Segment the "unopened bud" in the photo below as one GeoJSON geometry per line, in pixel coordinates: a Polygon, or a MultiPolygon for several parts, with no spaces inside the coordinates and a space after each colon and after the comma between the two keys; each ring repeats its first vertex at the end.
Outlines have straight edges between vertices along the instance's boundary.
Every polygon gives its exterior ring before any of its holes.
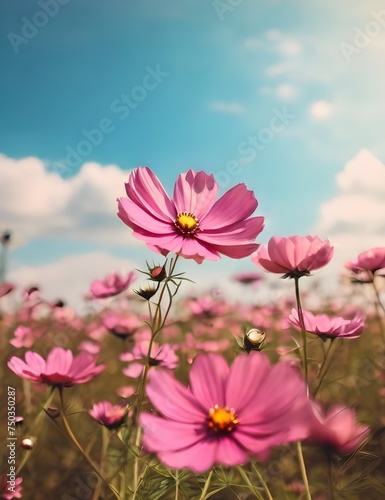
{"type": "Polygon", "coordinates": [[[57,407],[53,406],[49,406],[49,407],[45,409],[45,411],[50,418],[57,418],[60,414],[60,409],[57,407]]]}
{"type": "Polygon", "coordinates": [[[34,437],[30,437],[28,438],[24,438],[21,443],[22,448],[29,450],[33,449],[34,446],[36,442],[36,438],[34,437]]]}
{"type": "Polygon", "coordinates": [[[164,280],[166,278],[167,274],[164,266],[156,266],[152,268],[149,268],[149,273],[151,276],[151,280],[158,282],[160,282],[164,280]]]}
{"type": "Polygon", "coordinates": [[[260,350],[264,341],[266,337],[266,334],[262,330],[255,328],[250,330],[245,334],[244,341],[244,346],[248,353],[252,350],[260,350]]]}

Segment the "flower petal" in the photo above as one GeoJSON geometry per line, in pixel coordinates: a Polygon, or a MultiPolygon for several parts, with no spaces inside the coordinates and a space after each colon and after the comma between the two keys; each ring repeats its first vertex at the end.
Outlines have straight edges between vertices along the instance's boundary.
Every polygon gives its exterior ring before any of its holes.
{"type": "Polygon", "coordinates": [[[147,394],[151,402],[156,408],[161,413],[166,417],[174,421],[190,423],[199,423],[206,418],[206,409],[200,405],[198,401],[191,394],[185,386],[184,386],[165,370],[159,369],[154,373],[149,375],[149,381],[146,388],[147,394]]]}
{"type": "Polygon", "coordinates": [[[229,368],[223,356],[212,353],[204,355],[198,355],[195,360],[190,370],[189,379],[190,382],[189,387],[194,396],[208,412],[212,408],[216,405],[221,406],[225,406],[225,383],[229,372],[229,368]]]}
{"type": "Polygon", "coordinates": [[[217,200],[209,212],[201,221],[201,225],[207,230],[222,228],[245,219],[253,213],[257,207],[258,203],[254,195],[253,191],[247,189],[244,183],[242,183],[235,186],[225,193],[222,197],[217,200]]]}
{"type": "Polygon", "coordinates": [[[196,216],[199,220],[203,219],[208,212],[212,207],[216,198],[218,190],[218,186],[212,174],[209,175],[202,171],[196,172],[190,169],[189,171],[183,174],[179,175],[175,184],[173,197],[178,213],[185,212],[189,212],[196,216]]]}

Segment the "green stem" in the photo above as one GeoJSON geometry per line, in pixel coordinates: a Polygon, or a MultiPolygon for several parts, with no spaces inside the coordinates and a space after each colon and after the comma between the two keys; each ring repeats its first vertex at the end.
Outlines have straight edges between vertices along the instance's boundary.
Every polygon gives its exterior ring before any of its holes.
{"type": "Polygon", "coordinates": [[[312,500],[311,497],[308,480],[307,475],[306,468],[303,455],[301,442],[297,442],[297,449],[299,464],[300,466],[301,474],[305,489],[306,497],[307,500],[312,500]]]}
{"type": "Polygon", "coordinates": [[[237,468],[242,477],[245,481],[245,482],[249,487],[252,491],[257,499],[262,500],[264,500],[263,499],[257,489],[251,482],[245,471],[243,470],[242,466],[238,466],[237,468]]]}
{"type": "Polygon", "coordinates": [[[58,387],[59,391],[61,404],[61,416],[63,424],[69,438],[74,445],[92,469],[103,482],[103,483],[107,485],[110,490],[114,493],[115,497],[120,500],[120,496],[116,489],[104,479],[97,467],[94,464],[82,447],[76,438],[71,429],[65,414],[64,406],[63,391],[62,387],[58,387]]]}
{"type": "MultiPolygon", "coordinates": [[[[145,364],[141,378],[138,393],[138,398],[134,413],[133,421],[136,423],[137,429],[135,440],[135,446],[139,454],[139,450],[141,441],[141,428],[139,424],[139,417],[144,398],[148,374],[150,367],[151,353],[154,342],[157,335],[162,329],[164,326],[171,308],[173,295],[171,293],[169,289],[169,282],[173,279],[173,275],[178,258],[178,256],[171,260],[168,273],[163,283],[163,284],[156,307],[154,316],[152,315],[150,307],[151,335],[147,352],[145,364]],[[169,292],[169,304],[163,316],[162,314],[161,306],[166,290],[169,292]]],[[[137,489],[139,481],[139,460],[136,456],[134,466],[134,492],[137,489]]]]}
{"type": "Polygon", "coordinates": [[[295,289],[297,309],[299,321],[301,329],[302,342],[303,352],[303,362],[302,360],[304,376],[306,383],[308,383],[308,374],[307,351],[307,343],[306,332],[304,324],[303,313],[301,305],[299,286],[299,278],[295,276],[295,289]]]}
{"type": "Polygon", "coordinates": [[[385,330],[383,322],[381,316],[380,311],[380,307],[385,313],[385,307],[382,303],[380,299],[380,296],[379,291],[375,283],[375,279],[373,274],[372,277],[372,283],[376,298],[375,306],[377,319],[379,325],[380,331],[384,340],[385,340],[385,330]]]}
{"type": "Polygon", "coordinates": [[[269,500],[273,500],[273,498],[267,485],[258,469],[254,463],[251,463],[252,467],[259,480],[262,485],[268,499],[269,500]]]}
{"type": "Polygon", "coordinates": [[[204,500],[208,491],[210,483],[213,473],[213,468],[208,475],[205,482],[204,487],[203,489],[199,500],[204,500]]]}
{"type": "Polygon", "coordinates": [[[329,369],[332,363],[332,359],[336,351],[336,348],[339,343],[339,338],[331,338],[330,341],[329,347],[327,351],[326,355],[320,369],[318,376],[319,381],[317,386],[314,392],[313,397],[315,398],[320,388],[325,376],[329,369]]]}
{"type": "MultiPolygon", "coordinates": [[[[31,433],[37,437],[39,436],[42,419],[45,415],[47,409],[51,404],[54,397],[54,391],[52,390],[47,400],[43,406],[41,411],[36,417],[31,427],[31,433]]],[[[22,470],[29,459],[33,451],[33,449],[25,453],[23,459],[18,467],[16,472],[16,476],[18,476],[22,470]]]]}
{"type": "Polygon", "coordinates": [[[175,472],[175,500],[178,500],[179,498],[179,472],[177,469],[175,472]]]}
{"type": "MultiPolygon", "coordinates": [[[[100,471],[104,470],[107,452],[109,441],[109,430],[105,427],[103,425],[102,430],[102,443],[101,447],[100,466],[100,471]]],[[[95,489],[92,500],[98,500],[102,492],[102,488],[103,482],[99,477],[98,483],[95,489]]]]}

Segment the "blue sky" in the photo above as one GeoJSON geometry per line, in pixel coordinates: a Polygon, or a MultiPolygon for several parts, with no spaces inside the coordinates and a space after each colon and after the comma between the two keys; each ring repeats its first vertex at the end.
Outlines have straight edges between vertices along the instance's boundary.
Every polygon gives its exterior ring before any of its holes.
{"type": "MultiPolygon", "coordinates": [[[[74,188],[78,194],[83,163],[114,165],[127,172],[139,165],[149,165],[170,191],[178,174],[190,168],[214,173],[224,190],[242,181],[253,190],[260,203],[258,213],[265,216],[267,225],[259,240],[264,243],[272,235],[306,234],[317,224],[321,204],[337,194],[336,177],[346,163],[364,147],[384,161],[384,98],[385,10],[379,1],[314,2],[279,0],[256,2],[251,0],[191,1],[51,0],[9,2],[1,0],[0,40],[1,152],[7,159],[18,160],[31,156],[43,162],[47,173],[60,177],[61,189],[74,188]]],[[[135,262],[144,255],[143,247],[106,238],[87,238],[69,230],[59,234],[49,225],[30,233],[35,220],[22,217],[31,210],[21,192],[17,212],[8,210],[1,226],[17,229],[10,264],[12,268],[52,264],[67,256],[97,251],[135,262]]],[[[45,183],[44,174],[34,175],[32,167],[29,188],[39,193],[52,188],[54,181],[45,183]]],[[[69,201],[78,203],[79,218],[87,205],[87,188],[82,199],[67,194],[69,201]]],[[[103,213],[87,219],[97,232],[103,213]]],[[[123,193],[110,192],[111,201],[123,193]]],[[[44,218],[44,213],[40,211],[36,228],[44,218]]],[[[6,176],[11,166],[0,165],[6,176]]],[[[53,213],[46,205],[46,217],[53,213]]],[[[129,231],[121,224],[121,232],[129,231]]]]}

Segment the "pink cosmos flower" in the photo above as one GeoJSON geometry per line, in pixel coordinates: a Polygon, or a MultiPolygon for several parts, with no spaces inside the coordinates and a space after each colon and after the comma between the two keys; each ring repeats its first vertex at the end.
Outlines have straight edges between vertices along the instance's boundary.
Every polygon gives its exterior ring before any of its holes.
{"type": "Polygon", "coordinates": [[[15,285],[11,283],[7,282],[4,282],[0,284],[0,297],[7,295],[9,293],[15,289],[15,285]]]}
{"type": "Polygon", "coordinates": [[[35,336],[33,333],[31,328],[21,325],[17,327],[14,333],[14,338],[9,341],[12,346],[19,348],[23,347],[30,348],[33,344],[35,340],[35,336]]]}
{"type": "Polygon", "coordinates": [[[101,401],[101,402],[94,404],[92,409],[88,412],[91,417],[102,425],[110,429],[118,428],[119,426],[123,424],[127,413],[128,407],[126,404],[114,405],[108,401],[101,401]]]}
{"type": "Polygon", "coordinates": [[[108,311],[102,316],[101,320],[104,327],[108,329],[111,333],[121,338],[125,338],[131,336],[136,333],[139,328],[143,326],[143,322],[139,320],[138,316],[123,314],[118,314],[112,311],[108,311]]]}
{"type": "Polygon", "coordinates": [[[9,489],[10,483],[8,483],[8,478],[6,474],[2,474],[0,477],[0,499],[7,500],[11,500],[17,498],[22,498],[22,488],[21,484],[23,480],[22,476],[15,479],[15,486],[14,491],[9,489]]]}
{"type": "Polygon", "coordinates": [[[106,298],[114,296],[119,294],[127,289],[134,280],[135,282],[136,276],[132,270],[128,275],[124,277],[117,273],[112,273],[108,275],[102,280],[94,280],[91,284],[90,288],[90,292],[93,297],[97,299],[102,298],[106,298]]]}
{"type": "Polygon", "coordinates": [[[263,269],[269,272],[283,274],[283,278],[298,278],[305,275],[309,275],[311,271],[321,268],[327,264],[333,257],[334,249],[330,244],[329,240],[322,241],[318,236],[307,236],[303,237],[299,236],[281,237],[274,236],[270,239],[267,246],[262,246],[252,257],[252,261],[263,269]]]}
{"type": "Polygon", "coordinates": [[[325,414],[318,402],[312,402],[311,407],[313,411],[313,415],[310,422],[311,433],[307,439],[310,442],[320,444],[340,454],[348,454],[354,452],[357,448],[367,437],[370,431],[368,426],[357,424],[356,417],[354,410],[340,405],[333,405],[325,414]]]}
{"type": "Polygon", "coordinates": [[[48,385],[67,387],[87,382],[104,370],[104,365],[96,365],[96,360],[94,356],[84,351],[74,358],[73,353],[60,347],[56,347],[49,353],[46,361],[37,353],[30,351],[25,352],[25,362],[14,355],[8,362],[8,366],[14,373],[22,378],[33,382],[44,383],[48,385]]]}
{"type": "Polygon", "coordinates": [[[166,371],[160,370],[148,380],[147,393],[152,403],[165,418],[148,413],[140,415],[144,431],[143,445],[148,451],[157,453],[162,463],[171,468],[178,469],[186,467],[197,473],[206,472],[215,464],[231,466],[247,463],[249,454],[265,460],[273,446],[305,438],[308,434],[309,405],[304,381],[286,364],[277,364],[271,368],[267,356],[258,352],[238,355],[230,369],[224,358],[216,353],[198,355],[190,371],[188,389],[166,371]]]}
{"type": "Polygon", "coordinates": [[[202,264],[203,259],[218,260],[221,254],[236,259],[248,256],[260,246],[253,242],[263,228],[263,217],[250,217],[257,207],[258,203],[252,191],[248,190],[244,184],[239,184],[231,189],[216,201],[218,186],[212,175],[192,170],[178,176],[174,189],[172,200],[156,176],[148,167],[139,167],[131,173],[126,187],[127,197],[118,199],[118,215],[124,223],[134,231],[133,235],[139,239],[144,240],[150,249],[165,256],[171,252],[202,264]]]}
{"type": "MultiPolygon", "coordinates": [[[[358,338],[362,332],[365,326],[365,319],[361,316],[357,314],[353,319],[347,320],[338,316],[331,317],[325,314],[314,315],[310,312],[303,310],[304,327],[307,332],[315,334],[321,337],[328,337],[333,338],[337,337],[350,338],[358,338]]],[[[292,309],[289,319],[290,324],[300,331],[301,331],[301,327],[297,311],[296,309],[292,309]]]]}
{"type": "MultiPolygon", "coordinates": [[[[150,340],[143,340],[134,345],[133,351],[124,353],[119,356],[120,361],[130,362],[130,366],[122,370],[123,374],[129,377],[136,378],[140,376],[143,370],[145,360],[146,360],[150,340]]],[[[160,346],[157,342],[153,342],[151,353],[150,362],[150,367],[161,367],[171,369],[173,369],[177,366],[179,359],[175,352],[174,347],[166,343],[160,346]]]]}
{"type": "Polygon", "coordinates": [[[244,273],[239,273],[235,275],[234,274],[234,279],[240,283],[246,285],[254,284],[252,285],[254,285],[261,280],[262,280],[262,276],[260,274],[251,272],[242,272],[244,273]]]}
{"type": "Polygon", "coordinates": [[[356,281],[363,282],[372,282],[374,275],[385,275],[385,247],[375,247],[359,254],[357,258],[346,263],[345,267],[351,271],[356,281]]]}

